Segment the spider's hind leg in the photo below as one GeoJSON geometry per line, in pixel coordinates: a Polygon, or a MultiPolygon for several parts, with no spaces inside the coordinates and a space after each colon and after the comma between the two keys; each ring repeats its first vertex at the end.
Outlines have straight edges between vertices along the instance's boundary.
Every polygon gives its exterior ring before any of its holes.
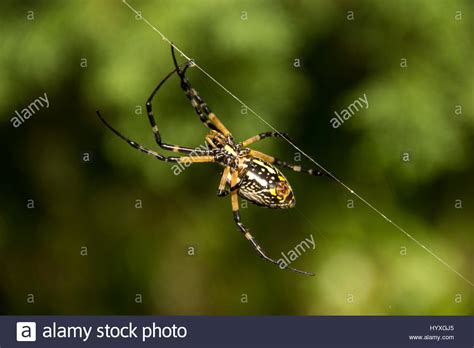
{"type": "MultiPolygon", "coordinates": [[[[300,270],[287,266],[283,267],[275,260],[269,257],[264,251],[241,221],[239,209],[238,196],[237,190],[231,190],[231,194],[232,208],[234,220],[240,231],[251,244],[260,257],[267,261],[272,263],[276,265],[282,269],[287,269],[292,271],[298,273],[310,276],[314,276],[313,273],[300,270]]],[[[232,174],[231,183],[231,187],[236,187],[238,178],[238,174],[236,170],[232,174]]]]}

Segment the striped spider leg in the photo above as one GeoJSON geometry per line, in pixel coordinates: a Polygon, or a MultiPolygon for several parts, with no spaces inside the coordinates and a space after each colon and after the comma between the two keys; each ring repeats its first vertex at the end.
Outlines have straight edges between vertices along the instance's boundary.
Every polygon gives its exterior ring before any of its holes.
{"type": "MultiPolygon", "coordinates": [[[[158,159],[169,162],[187,163],[192,162],[213,162],[210,159],[210,155],[209,151],[197,148],[192,148],[164,143],[162,142],[161,135],[156,124],[152,109],[152,101],[157,92],[161,87],[177,70],[182,68],[177,66],[174,70],[167,74],[165,78],[158,84],[146,102],[148,117],[156,142],[162,149],[174,152],[184,153],[194,155],[187,158],[185,157],[166,157],[152,150],[148,149],[124,136],[110,125],[101,115],[99,111],[96,112],[100,120],[114,133],[134,148],[153,156],[158,159]],[[202,158],[199,161],[196,155],[201,155],[202,158]],[[194,157],[192,161],[190,157],[194,157]],[[206,159],[206,154],[209,158],[206,159]]],[[[184,69],[188,67],[190,63],[188,61],[184,69]]]]}
{"type": "Polygon", "coordinates": [[[231,197],[232,209],[234,220],[238,227],[241,232],[250,243],[261,258],[278,266],[282,268],[290,270],[294,272],[310,276],[314,276],[314,274],[310,272],[303,271],[289,266],[282,267],[277,261],[269,257],[241,221],[239,206],[238,194],[237,183],[239,178],[239,174],[237,170],[231,171],[231,197]]]}
{"type": "Polygon", "coordinates": [[[185,73],[188,67],[194,63],[191,61],[188,62],[183,69],[178,65],[175,54],[173,45],[171,47],[172,55],[176,70],[181,80],[181,87],[190,101],[201,121],[205,126],[212,130],[218,131],[226,136],[231,136],[230,132],[210,109],[198,93],[191,85],[187,78],[185,77],[185,73]]]}
{"type": "Polygon", "coordinates": [[[299,165],[292,164],[278,159],[274,157],[261,152],[255,150],[251,150],[250,153],[253,156],[261,159],[269,163],[279,166],[283,167],[288,168],[296,172],[301,172],[309,175],[316,176],[326,176],[331,177],[327,172],[321,171],[317,169],[310,168],[306,168],[299,165]]]}
{"type": "MultiPolygon", "coordinates": [[[[252,155],[272,164],[290,169],[297,172],[301,172],[309,175],[318,176],[327,176],[331,177],[327,172],[321,171],[317,169],[309,168],[305,168],[299,165],[292,164],[278,159],[274,157],[255,150],[251,150],[252,155]]],[[[253,144],[262,140],[266,138],[273,137],[280,137],[288,139],[286,140],[291,140],[287,133],[279,132],[274,132],[271,131],[267,132],[261,133],[243,141],[242,144],[243,147],[247,147],[248,145],[253,144]]]]}
{"type": "MultiPolygon", "coordinates": [[[[99,111],[96,112],[99,118],[107,127],[120,138],[129,144],[129,145],[138,150],[154,157],[162,161],[169,162],[173,162],[186,164],[193,163],[214,162],[216,158],[212,155],[203,155],[179,156],[175,157],[162,155],[152,150],[147,148],[132,140],[131,140],[123,135],[109,124],[101,115],[99,111]]],[[[178,150],[179,147],[179,152],[189,151],[192,154],[195,150],[174,145],[171,145],[178,150]]]]}

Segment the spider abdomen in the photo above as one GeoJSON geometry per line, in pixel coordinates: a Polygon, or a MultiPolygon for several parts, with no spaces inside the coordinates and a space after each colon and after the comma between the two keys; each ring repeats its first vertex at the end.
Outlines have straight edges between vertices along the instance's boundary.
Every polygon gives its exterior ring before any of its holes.
{"type": "Polygon", "coordinates": [[[243,163],[243,174],[238,184],[238,194],[242,197],[250,201],[255,204],[265,207],[276,209],[284,209],[293,207],[295,204],[295,198],[291,187],[287,180],[279,170],[269,163],[262,160],[250,157],[243,163]]]}

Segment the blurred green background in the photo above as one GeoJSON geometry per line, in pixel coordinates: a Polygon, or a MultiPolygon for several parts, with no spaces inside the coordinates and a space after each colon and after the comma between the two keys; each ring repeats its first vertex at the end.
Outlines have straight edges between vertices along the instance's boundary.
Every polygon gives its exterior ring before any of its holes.
{"type": "MultiPolygon", "coordinates": [[[[0,137],[2,144],[0,215],[0,310],[2,314],[75,314],[370,315],[465,315],[474,313],[472,287],[332,180],[285,171],[298,199],[296,208],[283,211],[263,209],[249,204],[241,210],[243,220],[271,256],[278,257],[312,234],[317,248],[307,252],[291,265],[318,274],[311,278],[281,270],[259,259],[234,225],[229,199],[215,197],[221,168],[211,164],[197,164],[175,177],[170,166],[133,150],[104,127],[94,114],[97,108],[121,132],[149,148],[156,148],[144,109],[145,99],[173,65],[167,43],[120,1],[2,1],[0,27],[0,137]],[[9,119],[46,91],[51,107],[42,109],[16,129],[9,119]],[[82,162],[83,152],[92,153],[92,162],[82,162]],[[27,209],[28,199],[34,199],[35,209],[27,209]],[[187,255],[189,246],[196,248],[196,256],[187,255]]],[[[473,205],[474,87],[472,33],[472,1],[380,1],[133,1],[129,2],[213,76],[280,130],[288,132],[298,146],[473,282],[473,205]],[[336,129],[331,127],[330,118],[365,93],[370,104],[336,129]],[[410,162],[402,161],[403,153],[409,153],[410,162]]],[[[175,76],[160,90],[153,107],[165,141],[188,146],[202,145],[206,132],[179,87],[179,80],[175,76]]],[[[252,114],[242,114],[241,105],[196,69],[189,69],[189,79],[238,140],[270,129],[252,114]]],[[[311,165],[282,139],[272,139],[254,147],[290,161],[311,165]]]]}

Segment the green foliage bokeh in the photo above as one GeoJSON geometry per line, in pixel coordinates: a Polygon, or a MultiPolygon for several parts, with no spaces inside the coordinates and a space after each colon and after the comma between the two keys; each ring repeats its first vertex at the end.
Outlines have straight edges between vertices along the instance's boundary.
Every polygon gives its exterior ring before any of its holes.
{"type": "MultiPolygon", "coordinates": [[[[318,274],[312,279],[284,271],[260,260],[234,226],[229,200],[215,197],[220,171],[215,165],[197,164],[174,176],[171,166],[134,151],[101,125],[94,112],[97,108],[117,129],[143,145],[156,149],[143,104],[157,83],[173,68],[168,44],[120,1],[67,1],[2,2],[0,28],[0,137],[3,149],[0,206],[0,309],[2,314],[234,314],[312,315],[381,314],[401,315],[474,314],[472,287],[338,184],[330,180],[286,171],[297,198],[296,208],[282,212],[250,206],[242,209],[242,219],[270,255],[276,256],[313,234],[317,248],[302,255],[293,266],[318,274]],[[16,129],[9,119],[46,91],[51,107],[41,110],[16,129]],[[92,164],[80,161],[83,152],[92,153],[92,164]],[[185,254],[190,245],[197,249],[195,257],[185,254]],[[35,200],[35,209],[26,209],[28,199],[35,200]],[[28,293],[35,296],[35,304],[27,302],[28,293]],[[143,295],[143,303],[135,303],[137,293],[143,295]],[[137,198],[144,203],[140,210],[135,208],[137,198]],[[81,247],[87,247],[88,256],[80,255],[81,247]]],[[[269,1],[166,0],[129,2],[209,73],[279,130],[288,132],[299,147],[467,278],[473,282],[473,162],[474,98],[472,1],[413,1],[269,1]],[[365,93],[370,104],[336,129],[331,127],[330,118],[365,93]],[[402,153],[410,153],[411,162],[403,162],[402,153]],[[462,200],[462,209],[455,209],[456,200],[462,200]]],[[[203,144],[206,133],[174,77],[159,91],[153,109],[165,141],[192,147],[203,144]]],[[[270,129],[254,115],[242,113],[242,106],[197,69],[189,69],[189,79],[238,140],[270,129]]],[[[254,147],[289,161],[300,160],[305,167],[314,165],[281,139],[266,140],[254,147]]]]}

